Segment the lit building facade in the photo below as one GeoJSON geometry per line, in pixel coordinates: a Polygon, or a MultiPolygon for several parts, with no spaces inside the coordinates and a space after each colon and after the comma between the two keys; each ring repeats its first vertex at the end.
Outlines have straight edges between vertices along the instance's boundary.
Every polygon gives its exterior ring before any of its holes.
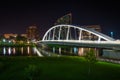
{"type": "Polygon", "coordinates": [[[17,38],[16,37],[19,35],[17,34],[9,33],[11,34],[4,34],[4,36],[7,40],[8,39],[11,37],[17,38]]]}
{"type": "Polygon", "coordinates": [[[26,31],[27,35],[27,39],[30,40],[38,40],[39,38],[39,32],[37,26],[29,26],[26,31]]]}
{"type": "Polygon", "coordinates": [[[27,38],[27,34],[21,34],[20,36],[27,38]]]}
{"type": "Polygon", "coordinates": [[[89,25],[84,27],[89,28],[90,28],[96,31],[101,32],[101,26],[99,25],[89,25]]]}
{"type": "Polygon", "coordinates": [[[55,23],[54,24],[54,25],[67,24],[72,24],[72,13],[68,13],[70,14],[67,14],[57,19],[55,23]]]}
{"type": "MultiPolygon", "coordinates": [[[[84,31],[82,33],[82,39],[85,40],[98,40],[98,37],[94,35],[84,31]]],[[[87,25],[89,26],[85,26],[83,27],[89,28],[98,32],[101,32],[101,26],[99,25],[87,25]]]]}

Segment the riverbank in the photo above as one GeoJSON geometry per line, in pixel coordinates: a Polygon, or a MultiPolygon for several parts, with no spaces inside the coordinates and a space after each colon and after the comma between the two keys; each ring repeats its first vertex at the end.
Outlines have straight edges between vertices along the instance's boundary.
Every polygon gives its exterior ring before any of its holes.
{"type": "Polygon", "coordinates": [[[17,57],[0,57],[0,80],[30,80],[31,77],[34,80],[119,80],[120,78],[119,73],[120,75],[120,66],[119,64],[115,64],[104,62],[98,62],[94,65],[91,68],[91,72],[89,76],[88,73],[88,64],[84,58],[82,57],[48,57],[30,57],[32,56],[26,57],[21,56],[17,57]]]}

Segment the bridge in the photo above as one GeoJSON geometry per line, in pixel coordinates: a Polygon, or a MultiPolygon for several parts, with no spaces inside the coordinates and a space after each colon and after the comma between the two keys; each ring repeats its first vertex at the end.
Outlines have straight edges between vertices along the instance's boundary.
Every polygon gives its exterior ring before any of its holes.
{"type": "Polygon", "coordinates": [[[44,44],[53,44],[64,45],[73,46],[84,47],[88,47],[103,48],[108,48],[113,49],[120,50],[120,41],[118,41],[102,33],[101,33],[89,28],[86,28],[82,26],[67,25],[61,24],[62,25],[57,25],[52,27],[47,31],[43,37],[42,41],[37,41],[44,44]]]}

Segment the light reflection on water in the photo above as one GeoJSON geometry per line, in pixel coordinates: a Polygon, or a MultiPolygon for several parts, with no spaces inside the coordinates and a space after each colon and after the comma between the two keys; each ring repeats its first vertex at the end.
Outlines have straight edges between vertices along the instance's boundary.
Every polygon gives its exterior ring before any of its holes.
{"type": "Polygon", "coordinates": [[[30,49],[31,48],[27,47],[27,53],[30,54],[30,49]]]}
{"type": "Polygon", "coordinates": [[[6,53],[6,49],[7,48],[3,47],[3,52],[4,56],[6,53]]]}
{"type": "Polygon", "coordinates": [[[29,47],[0,47],[0,56],[37,56],[37,54],[35,50],[34,51],[34,47],[27,46],[29,47]]]}
{"type": "Polygon", "coordinates": [[[9,47],[8,49],[8,53],[10,56],[11,52],[11,47],[9,47]]]}
{"type": "Polygon", "coordinates": [[[83,54],[85,53],[90,49],[88,48],[80,48],[74,47],[67,49],[68,48],[65,49],[60,47],[58,48],[53,47],[53,48],[49,50],[49,49],[39,51],[40,49],[39,50],[35,47],[31,47],[29,46],[27,47],[0,47],[0,56],[44,56],[42,54],[46,55],[47,56],[51,56],[52,54],[55,55],[53,54],[66,55],[73,55],[77,56],[75,55],[81,56],[85,55],[83,54]]]}
{"type": "Polygon", "coordinates": [[[13,48],[13,54],[17,53],[16,52],[15,48],[13,48]]]}

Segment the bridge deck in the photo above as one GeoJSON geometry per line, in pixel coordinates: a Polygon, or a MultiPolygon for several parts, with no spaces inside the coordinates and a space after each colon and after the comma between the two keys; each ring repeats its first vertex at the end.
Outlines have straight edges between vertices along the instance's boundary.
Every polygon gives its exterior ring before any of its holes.
{"type": "Polygon", "coordinates": [[[46,40],[44,41],[40,41],[40,43],[47,44],[51,44],[64,45],[72,46],[83,47],[90,47],[103,48],[108,48],[113,49],[120,50],[120,41],[99,41],[101,42],[95,41],[87,41],[83,40],[85,41],[80,40],[82,41],[74,40],[46,40]]]}

